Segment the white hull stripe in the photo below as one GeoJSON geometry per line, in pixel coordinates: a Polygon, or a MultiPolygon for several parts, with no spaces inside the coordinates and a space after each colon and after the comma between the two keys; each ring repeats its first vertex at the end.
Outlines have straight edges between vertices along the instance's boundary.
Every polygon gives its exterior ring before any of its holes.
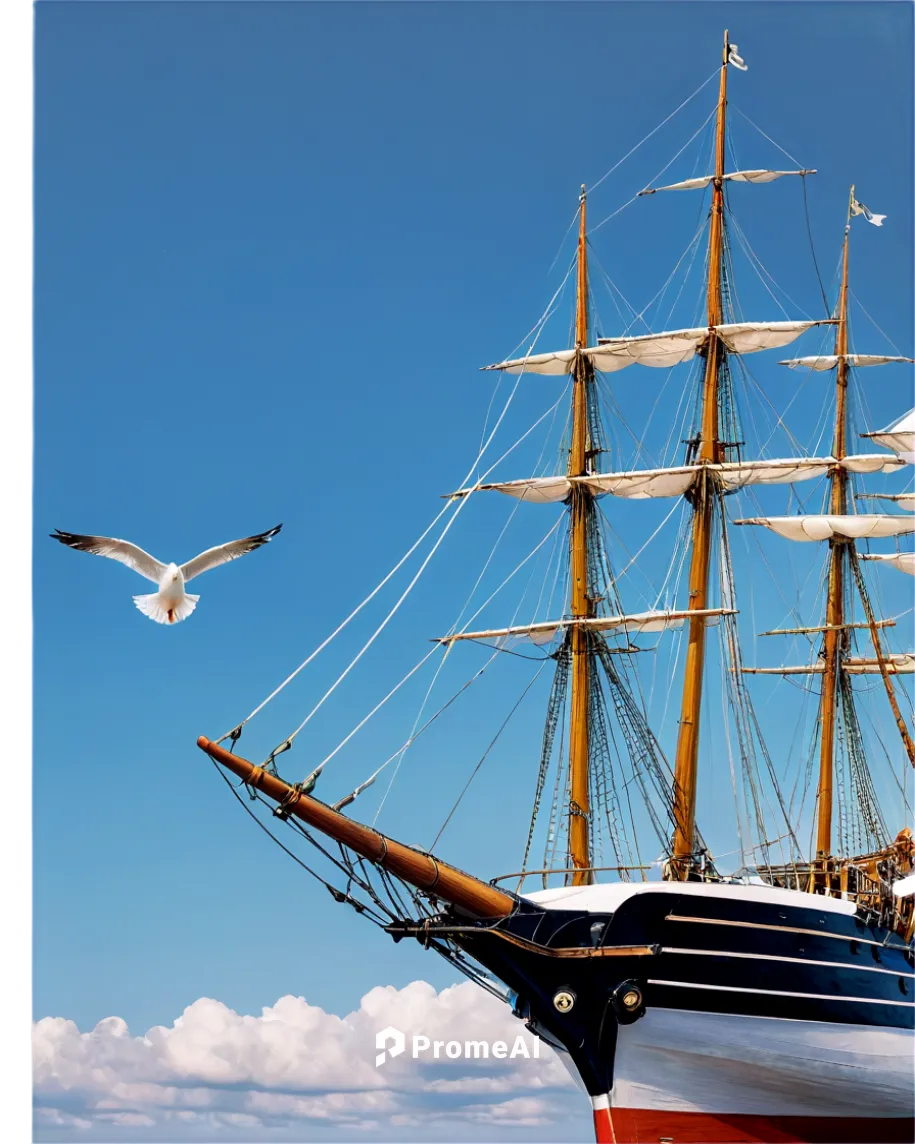
{"type": "MultiPolygon", "coordinates": [[[[884,1117],[910,1118],[913,1114],[912,1062],[915,1039],[911,1030],[863,1025],[725,1014],[649,1007],[642,1019],[619,1028],[611,1108],[651,1110],[669,1114],[752,1115],[777,1119],[790,1116],[863,1118],[884,1117]]],[[[702,1139],[734,1139],[720,1128],[702,1139]]],[[[640,1137],[657,1141],[660,1127],[640,1137]]],[[[871,1137],[861,1132],[855,1139],[883,1139],[877,1131],[871,1137]]],[[[679,1131],[668,1131],[669,1136],[680,1140],[679,1131]]]]}
{"type": "Polygon", "coordinates": [[[743,987],[718,985],[654,979],[649,979],[648,983],[654,985],[742,993],[746,993],[830,1001],[854,1002],[902,1006],[912,1008],[914,1002],[855,997],[833,994],[827,995],[743,987]]]}
{"type": "Polygon", "coordinates": [[[859,965],[843,962],[827,961],[760,953],[704,950],[663,947],[660,953],[680,955],[737,958],[794,963],[803,965],[832,967],[856,971],[877,972],[899,977],[914,978],[915,974],[876,966],[859,965]]]}
{"type": "Polygon", "coordinates": [[[826,931],[761,923],[700,917],[693,917],[670,914],[664,920],[690,923],[720,925],[765,930],[769,930],[822,937],[891,949],[904,952],[908,947],[895,944],[889,944],[855,936],[838,934],[826,931]]]}

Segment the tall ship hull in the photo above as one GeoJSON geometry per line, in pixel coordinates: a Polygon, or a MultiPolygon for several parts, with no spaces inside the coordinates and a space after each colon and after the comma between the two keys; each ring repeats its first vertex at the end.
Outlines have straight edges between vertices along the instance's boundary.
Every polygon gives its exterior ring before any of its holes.
{"type": "MultiPolygon", "coordinates": [[[[823,318],[746,321],[735,303],[734,238],[745,238],[729,211],[731,191],[785,179],[804,186],[813,169],[728,169],[727,74],[748,68],[725,33],[714,109],[714,172],[641,192],[708,192],[709,210],[686,254],[708,233],[705,271],[692,326],[595,337],[586,190],[581,187],[575,255],[525,354],[484,367],[518,378],[467,476],[405,556],[352,613],[244,720],[216,741],[197,740],[253,816],[334,898],[399,941],[416,941],[511,1005],[514,1014],[558,1053],[590,1099],[598,1142],[669,1144],[911,1141],[915,1136],[915,894],[912,780],[915,757],[906,679],[915,671],[915,651],[891,646],[895,617],[880,614],[872,579],[915,572],[915,556],[900,543],[915,530],[915,493],[855,492],[864,479],[910,473],[915,449],[915,413],[867,437],[869,453],[852,447],[857,372],[871,366],[909,366],[908,356],[855,351],[849,335],[849,235],[854,219],[880,227],[885,220],[849,194],[834,303],[823,318]],[[555,525],[467,620],[472,594],[454,625],[316,766],[309,754],[302,781],[284,779],[299,735],[393,618],[467,504],[491,493],[562,511],[555,525]],[[520,648],[540,665],[463,785],[430,851],[405,845],[351,816],[350,808],[389,766],[388,793],[408,751],[500,654],[520,648]],[[488,882],[442,860],[440,838],[524,697],[545,667],[553,673],[522,869],[488,882]],[[730,536],[741,527],[747,579],[768,564],[764,547],[750,548],[763,531],[822,554],[814,617],[798,615],[804,584],[786,604],[790,624],[755,634],[789,638],[806,661],[747,666],[741,650],[740,571],[730,536]],[[252,722],[379,593],[426,542],[420,568],[373,634],[296,729],[258,764],[245,759],[238,744],[252,722]],[[766,455],[794,400],[763,425],[750,449],[741,412],[741,376],[755,395],[748,357],[804,338],[819,337],[818,352],[777,362],[825,387],[824,413],[806,454],[789,432],[795,455],[766,455]],[[525,373],[566,388],[505,457],[568,398],[559,473],[496,481],[482,461],[525,373]],[[409,737],[354,788],[334,803],[314,797],[328,767],[371,717],[437,653],[441,656],[409,737]],[[643,377],[665,369],[687,411],[667,435],[663,464],[647,469],[640,438],[630,465],[609,454],[606,410],[629,432],[610,383],[630,366],[643,377]],[[673,550],[664,553],[648,610],[626,610],[627,574],[663,523],[619,570],[611,506],[619,500],[671,499],[682,514],[673,550]],[[701,829],[698,792],[711,780],[707,725],[709,678],[717,671],[724,730],[713,749],[727,754],[731,789],[715,774],[718,820],[725,795],[734,797],[733,821],[713,823],[716,842],[736,834],[738,846],[717,859],[701,829]],[[754,707],[748,676],[798,677],[803,687],[797,734],[775,760],[754,707]],[[532,618],[502,627],[473,627],[482,609],[553,537],[553,552],[532,618]],[[674,733],[652,730],[668,717],[643,689],[639,663],[679,631],[664,680],[680,694],[674,733]],[[576,284],[571,346],[545,353],[535,344],[567,281],[576,284]],[[433,713],[430,698],[445,667],[472,643],[492,653],[433,713]],[[761,506],[773,486],[788,486],[790,514],[772,515],[761,506]],[[864,700],[880,706],[876,718],[858,716],[864,700]],[[708,632],[720,636],[714,665],[708,632]],[[732,509],[750,499],[752,516],[732,509]],[[727,853],[741,855],[729,874],[727,853]]],[[[519,801],[513,786],[499,805],[508,814],[519,801]]],[[[788,559],[774,571],[781,600],[788,559]]]]}
{"type": "Polygon", "coordinates": [[[716,1141],[909,1141],[915,1132],[912,952],[890,930],[858,915],[853,904],[769,887],[689,883],[680,887],[607,885],[534,894],[501,931],[456,939],[514,989],[516,1011],[567,1057],[570,1066],[583,1080],[592,1103],[597,1141],[709,1142],[716,1141]]]}

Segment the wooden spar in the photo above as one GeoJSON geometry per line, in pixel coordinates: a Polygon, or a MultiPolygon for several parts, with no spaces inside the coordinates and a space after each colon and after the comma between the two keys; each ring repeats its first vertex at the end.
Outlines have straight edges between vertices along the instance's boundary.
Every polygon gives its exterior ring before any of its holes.
{"type": "MultiPolygon", "coordinates": [[[[820,738],[820,761],[817,806],[817,856],[827,857],[831,854],[836,713],[836,696],[840,653],[847,651],[849,641],[844,626],[844,600],[846,541],[834,538],[829,541],[826,618],[823,648],[824,669],[819,712],[820,738]]],[[[834,351],[837,356],[836,381],[836,401],[833,455],[840,462],[846,455],[847,415],[847,309],[849,226],[847,221],[843,246],[842,275],[837,313],[838,321],[834,351]]],[[[843,516],[847,511],[847,470],[838,464],[831,472],[830,513],[843,516]]]]}
{"type": "MultiPolygon", "coordinates": [[[[760,637],[782,634],[790,635],[801,634],[812,634],[824,632],[830,630],[829,625],[815,625],[817,626],[801,627],[790,629],[775,629],[759,633],[760,637]]],[[[846,623],[842,625],[842,629],[858,629],[875,627],[879,628],[896,626],[896,621],[892,619],[876,620],[873,625],[866,623],[846,623]]]]}
{"type": "MultiPolygon", "coordinates": [[[[590,637],[584,625],[576,624],[571,629],[571,685],[569,751],[569,864],[573,869],[572,886],[592,883],[589,820],[589,719],[591,672],[590,637]]],[[[570,495],[571,615],[575,618],[591,618],[593,612],[588,573],[589,523],[592,495],[583,483],[575,482],[570,495]]],[[[588,388],[592,375],[592,363],[579,351],[574,365],[572,436],[568,468],[569,478],[586,475],[588,461],[588,388]]],[[[588,344],[588,286],[586,228],[586,194],[581,186],[576,315],[576,348],[580,351],[588,344]]]]}
{"type": "Polygon", "coordinates": [[[197,741],[198,747],[220,764],[277,803],[283,803],[285,811],[413,886],[481,918],[493,919],[508,916],[514,909],[515,901],[511,896],[427,854],[390,839],[371,828],[352,820],[321,802],[301,793],[279,778],[201,736],[197,741]]]}
{"type": "MultiPolygon", "coordinates": [[[[690,622],[674,777],[674,832],[672,876],[681,879],[686,876],[694,846],[698,750],[706,629],[704,617],[694,617],[690,622]]],[[[725,121],[729,43],[725,31],[716,126],[716,160],[710,225],[707,315],[709,328],[722,323],[721,269],[723,234],[723,180],[725,160],[725,121]]],[[[692,550],[689,581],[689,609],[700,610],[707,608],[714,497],[707,470],[703,472],[693,492],[692,550]]],[[[701,434],[699,460],[716,464],[720,459],[718,392],[720,358],[724,350],[715,333],[710,330],[703,388],[701,434]]]]}

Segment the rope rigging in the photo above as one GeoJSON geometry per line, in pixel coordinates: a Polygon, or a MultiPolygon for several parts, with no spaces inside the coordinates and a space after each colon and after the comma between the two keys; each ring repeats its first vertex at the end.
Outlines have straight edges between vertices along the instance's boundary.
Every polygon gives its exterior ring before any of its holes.
{"type": "MultiPolygon", "coordinates": [[[[349,804],[393,763],[393,769],[373,821],[377,821],[408,750],[492,664],[500,652],[539,663],[468,776],[430,846],[436,847],[478,774],[496,748],[506,728],[550,661],[555,664],[541,743],[529,828],[521,870],[528,873],[538,831],[543,831],[543,883],[546,888],[549,872],[566,874],[588,872],[608,855],[622,880],[649,868],[644,862],[638,833],[647,827],[657,840],[662,861],[682,860],[683,849],[675,854],[674,834],[683,827],[680,796],[689,784],[675,781],[674,772],[650,723],[660,656],[654,658],[650,695],[646,703],[637,653],[658,650],[638,645],[625,627],[609,636],[587,626],[592,618],[627,614],[620,584],[635,566],[645,578],[649,595],[639,593],[653,611],[662,603],[680,598],[691,545],[689,511],[699,497],[712,499],[708,514],[711,530],[708,548],[718,580],[704,572],[709,599],[702,598],[696,609],[710,608],[717,588],[721,611],[719,633],[725,733],[735,805],[742,864],[747,865],[747,855],[758,855],[757,868],[772,871],[775,847],[785,865],[800,869],[802,850],[799,840],[802,816],[809,810],[811,788],[816,794],[813,745],[804,766],[797,769],[789,795],[782,795],[781,780],[763,737],[761,725],[743,677],[743,654],[740,646],[734,569],[724,497],[742,490],[728,489],[711,468],[703,470],[702,487],[675,499],[664,519],[617,573],[611,560],[610,539],[617,541],[628,558],[629,553],[594,494],[573,492],[565,502],[569,513],[559,516],[543,537],[471,614],[465,619],[475,601],[489,586],[488,575],[522,501],[517,500],[448,635],[463,635],[495,597],[530,563],[530,574],[509,627],[513,627],[529,593],[543,555],[549,553],[533,615],[539,617],[551,572],[555,569],[547,603],[548,615],[553,616],[553,598],[571,584],[571,614],[563,602],[564,634],[559,649],[551,654],[526,655],[501,643],[485,645],[492,650],[487,660],[428,719],[424,717],[453,645],[447,642],[405,742],[350,794],[332,806],[336,810],[349,804]],[[586,723],[587,782],[573,795],[576,773],[572,763],[572,732],[575,686],[570,686],[575,659],[583,645],[589,668],[578,694],[584,694],[588,715],[576,724],[578,733],[586,723]],[[650,576],[638,560],[676,514],[678,518],[676,541],[656,576],[650,576]],[[579,564],[574,576],[570,570],[573,558],[572,508],[579,512],[579,535],[586,538],[577,549],[579,564]],[[573,853],[573,831],[581,831],[585,819],[588,862],[579,862],[573,853]],[[573,593],[585,582],[587,590],[585,605],[573,593]],[[568,526],[567,551],[563,552],[562,525],[568,526]],[[586,568],[582,574],[582,550],[586,568]]],[[[616,456],[623,430],[636,446],[635,465],[646,451],[644,440],[630,427],[606,377],[595,373],[585,354],[575,351],[574,379],[544,413],[493,463],[489,463],[490,449],[514,401],[524,373],[520,372],[509,393],[498,402],[502,375],[493,390],[485,416],[478,452],[461,486],[461,495],[449,498],[411,547],[369,594],[252,713],[217,742],[230,738],[233,752],[244,727],[278,695],[336,638],[418,552],[419,567],[381,622],[292,733],[273,750],[262,767],[277,775],[277,758],[292,747],[293,742],[379,638],[415,588],[477,487],[542,424],[549,423],[535,471],[539,473],[547,442],[555,435],[559,407],[569,403],[569,390],[584,394],[586,430],[585,462],[567,473],[576,480],[598,470],[597,458],[608,453],[608,441],[613,445],[614,467],[623,468],[616,456]],[[609,437],[602,422],[602,409],[611,414],[609,437]],[[480,471],[485,456],[488,467],[480,471]],[[472,479],[474,488],[464,488],[472,479]]],[[[681,433],[686,464],[709,461],[739,462],[748,453],[743,426],[761,439],[753,414],[764,408],[768,425],[774,412],[776,424],[763,444],[763,452],[780,428],[800,453],[800,449],[785,420],[803,386],[796,386],[785,409],[779,412],[735,350],[736,364],[732,364],[730,351],[721,350],[718,366],[708,366],[709,394],[714,393],[715,428],[713,434],[704,429],[702,387],[707,368],[705,355],[718,353],[725,334],[715,332],[724,321],[737,322],[741,309],[735,286],[734,254],[742,250],[765,290],[785,316],[789,316],[775,290],[800,310],[767,270],[731,210],[728,187],[717,178],[715,203],[720,207],[720,315],[708,321],[710,350],[699,350],[695,366],[677,398],[677,407],[663,456],[668,465],[674,455],[676,431],[681,433]],[[714,454],[703,449],[714,440],[714,454]],[[747,393],[756,398],[756,406],[746,400],[747,393]]],[[[332,870],[327,878],[286,846],[244,800],[233,783],[219,770],[240,803],[261,829],[307,872],[317,879],[340,903],[349,905],[398,939],[426,925],[424,942],[465,973],[496,993],[491,979],[447,937],[432,933],[430,927],[438,912],[434,892],[417,890],[373,861],[364,859],[337,843],[337,854],[291,815],[285,802],[275,807],[250,786],[249,797],[296,833],[296,840],[312,846],[332,870]]],[[[837,837],[845,853],[888,846],[890,837],[880,806],[874,778],[867,764],[863,731],[855,706],[855,693],[847,672],[840,672],[836,752],[836,790],[837,837]]],[[[702,218],[704,199],[700,202],[700,222],[663,285],[638,312],[600,264],[585,234],[583,195],[581,213],[577,213],[554,260],[555,265],[576,219],[581,218],[581,248],[589,251],[601,274],[627,334],[640,322],[651,332],[648,316],[654,307],[655,322],[666,304],[676,278],[683,268],[682,282],[668,309],[668,319],[675,313],[697,261],[702,238],[713,212],[702,218]]],[[[427,652],[322,759],[305,780],[292,788],[289,797],[310,793],[325,767],[354,737],[427,663],[438,650],[437,645],[427,652]]],[[[893,691],[867,593],[852,545],[850,563],[871,631],[884,682],[892,702],[893,691]]],[[[532,337],[526,354],[532,354],[548,321],[563,305],[567,283],[577,263],[574,258],[544,311],[523,341],[532,337]]],[[[691,825],[689,876],[719,877],[701,834],[691,825]]],[[[593,344],[584,338],[580,317],[583,294],[586,312],[591,299],[586,273],[581,277],[584,255],[579,254],[579,308],[570,342],[580,347],[593,344]]],[[[594,190],[720,73],[718,68],[697,90],[594,184],[594,190]]],[[[703,132],[719,110],[719,125],[723,141],[723,112],[716,108],[650,182],[655,183],[703,132]]],[[[582,424],[579,404],[574,417],[568,412],[562,432],[561,455],[570,451],[582,424]]],[[[661,725],[666,723],[668,706],[684,640],[676,640],[668,656],[675,669],[661,677],[668,682],[661,725]]],[[[807,203],[806,176],[802,173],[803,204],[809,242],[824,306],[829,311],[814,247],[807,203]]],[[[800,624],[799,601],[810,579],[799,587],[795,573],[796,602],[789,604],[775,575],[783,602],[800,624]]],[[[674,372],[669,370],[651,409],[650,426],[674,372]]],[[[632,203],[637,195],[592,228],[591,235],[632,203]]],[[[705,640],[703,610],[691,614],[690,624],[699,624],[705,640]]],[[[844,586],[851,613],[852,583],[847,577],[844,586]]],[[[790,484],[787,495],[803,507],[801,497],[790,484]]],[[[843,656],[856,637],[844,634],[843,656]]],[[[707,251],[705,265],[711,295],[710,256],[707,251]]],[[[824,398],[822,419],[825,431],[829,401],[824,398]]],[[[703,665],[699,662],[700,698],[703,665]]],[[[586,486],[569,484],[565,487],[580,490],[586,486]]],[[[701,297],[696,308],[697,316],[703,307],[701,297]]],[[[816,745],[819,728],[810,737],[816,745]]],[[[596,319],[592,319],[592,330],[599,329],[596,319]]],[[[757,534],[753,539],[762,552],[757,534]]],[[[744,116],[768,140],[767,135],[744,116]]]]}

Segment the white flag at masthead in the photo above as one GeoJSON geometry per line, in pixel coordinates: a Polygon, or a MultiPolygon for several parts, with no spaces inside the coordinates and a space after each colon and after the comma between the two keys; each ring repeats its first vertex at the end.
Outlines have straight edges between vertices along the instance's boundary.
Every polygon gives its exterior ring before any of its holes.
{"type": "Polygon", "coordinates": [[[884,214],[875,214],[856,199],[852,197],[851,208],[852,215],[859,215],[863,214],[867,221],[876,226],[882,226],[884,220],[887,216],[884,214]]]}

